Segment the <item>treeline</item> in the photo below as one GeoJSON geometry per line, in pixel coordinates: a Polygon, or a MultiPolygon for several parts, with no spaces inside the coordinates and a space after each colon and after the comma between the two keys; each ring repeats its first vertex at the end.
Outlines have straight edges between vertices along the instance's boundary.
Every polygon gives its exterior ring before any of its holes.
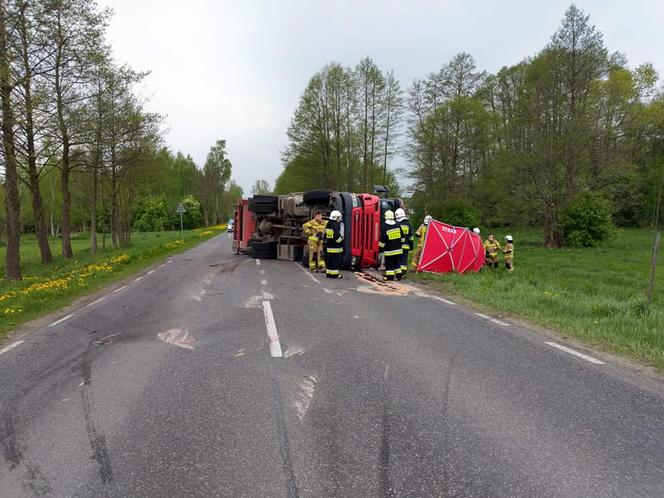
{"type": "MultiPolygon", "coordinates": [[[[664,93],[657,90],[658,74],[650,63],[630,70],[624,55],[607,51],[601,34],[590,22],[589,17],[573,5],[567,11],[557,32],[537,55],[492,75],[477,68],[471,55],[461,53],[426,78],[416,80],[408,90],[405,105],[405,135],[402,148],[408,164],[407,178],[412,195],[410,206],[419,218],[425,214],[463,225],[543,226],[545,243],[558,247],[568,242],[575,220],[584,215],[588,225],[614,223],[627,227],[652,224],[662,181],[664,162],[664,93]]],[[[337,124],[345,122],[335,112],[336,92],[328,89],[331,72],[356,75],[333,64],[314,76],[304,94],[289,130],[290,143],[281,180],[287,187],[336,186],[368,188],[364,171],[382,171],[390,154],[374,156],[363,154],[363,116],[372,116],[358,99],[358,89],[371,88],[359,85],[357,76],[348,82],[352,97],[341,117],[351,116],[351,125],[340,130],[353,130],[348,148],[338,140],[337,124]],[[339,184],[335,175],[339,166],[354,180],[339,184]],[[289,177],[301,176],[300,183],[289,177]]],[[[377,98],[377,121],[366,121],[376,133],[370,136],[389,151],[397,150],[386,136],[384,97],[377,98]]],[[[397,111],[390,127],[398,129],[402,95],[395,89],[397,111]]]]}
{"type": "Polygon", "coordinates": [[[288,131],[289,144],[283,158],[285,169],[276,181],[275,190],[279,194],[324,186],[329,188],[353,191],[369,191],[374,183],[387,184],[394,193],[399,189],[393,173],[388,167],[389,160],[397,151],[398,126],[403,112],[404,98],[400,85],[391,71],[384,72],[369,58],[365,58],[353,69],[344,67],[336,63],[329,64],[313,76],[306,88],[290,124],[288,131]]]}
{"type": "MultiPolygon", "coordinates": [[[[73,257],[71,241],[73,231],[90,231],[91,252],[108,242],[114,248],[131,244],[132,229],[160,230],[173,225],[175,207],[181,202],[188,208],[188,224],[218,223],[230,212],[228,194],[231,165],[226,156],[225,142],[220,140],[211,149],[203,169],[198,169],[189,156],[171,154],[163,145],[162,133],[163,116],[146,110],[144,101],[133,89],[147,75],[115,62],[105,38],[110,13],[88,0],[0,0],[0,99],[2,119],[2,173],[6,259],[5,272],[9,279],[20,279],[20,239],[22,233],[34,232],[44,265],[54,259],[48,241],[49,234],[60,236],[62,257],[73,257]]],[[[241,195],[237,186],[231,184],[233,195],[241,195]]]]}

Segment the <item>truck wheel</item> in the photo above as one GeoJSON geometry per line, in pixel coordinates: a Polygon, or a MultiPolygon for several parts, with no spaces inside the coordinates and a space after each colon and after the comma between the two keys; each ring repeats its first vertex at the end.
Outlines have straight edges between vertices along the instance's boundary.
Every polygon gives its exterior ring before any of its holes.
{"type": "Polygon", "coordinates": [[[278,207],[278,196],[257,195],[249,199],[249,210],[256,213],[261,214],[266,214],[271,213],[277,211],[278,207]]]}
{"type": "Polygon", "coordinates": [[[252,253],[252,257],[256,259],[277,259],[277,241],[264,242],[255,241],[251,243],[252,253]]]}
{"type": "Polygon", "coordinates": [[[329,190],[311,190],[303,193],[303,202],[308,205],[321,204],[326,204],[329,202],[331,191],[329,190]]]}

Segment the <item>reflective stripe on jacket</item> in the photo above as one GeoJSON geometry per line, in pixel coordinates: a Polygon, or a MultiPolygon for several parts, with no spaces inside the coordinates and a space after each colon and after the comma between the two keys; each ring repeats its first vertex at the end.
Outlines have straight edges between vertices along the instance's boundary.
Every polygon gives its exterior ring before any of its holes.
{"type": "Polygon", "coordinates": [[[391,224],[386,224],[382,227],[379,247],[382,248],[385,256],[395,256],[403,253],[401,238],[402,233],[399,225],[394,222],[391,224]]]}
{"type": "Polygon", "coordinates": [[[402,237],[401,236],[402,248],[405,250],[413,250],[414,238],[412,231],[412,227],[410,223],[406,218],[399,223],[401,229],[402,237]]]}
{"type": "Polygon", "coordinates": [[[330,220],[327,224],[325,231],[325,240],[326,252],[331,253],[339,253],[343,252],[343,243],[342,224],[339,222],[330,220]]]}
{"type": "Polygon", "coordinates": [[[327,223],[326,221],[322,220],[318,222],[314,219],[313,219],[302,225],[303,232],[307,236],[309,240],[313,240],[318,241],[318,233],[324,233],[327,223]]]}

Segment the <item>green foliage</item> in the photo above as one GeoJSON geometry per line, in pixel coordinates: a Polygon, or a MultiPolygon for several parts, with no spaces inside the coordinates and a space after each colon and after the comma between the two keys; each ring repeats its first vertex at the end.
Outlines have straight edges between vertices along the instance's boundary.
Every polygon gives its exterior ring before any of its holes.
{"type": "MultiPolygon", "coordinates": [[[[185,209],[182,220],[183,220],[183,225],[185,229],[191,229],[199,227],[203,225],[203,214],[201,210],[201,204],[197,199],[190,195],[182,199],[182,204],[185,209]]],[[[174,213],[173,217],[175,222],[174,225],[179,227],[179,215],[174,213]]]]}
{"type": "Polygon", "coordinates": [[[136,211],[133,225],[133,229],[140,232],[147,232],[162,231],[170,228],[171,220],[165,198],[148,197],[142,201],[136,211]]]}
{"type": "Polygon", "coordinates": [[[580,247],[594,247],[607,240],[611,235],[613,228],[611,203],[600,194],[596,193],[583,193],[571,205],[562,212],[560,221],[565,237],[565,242],[571,246],[580,247]]]}

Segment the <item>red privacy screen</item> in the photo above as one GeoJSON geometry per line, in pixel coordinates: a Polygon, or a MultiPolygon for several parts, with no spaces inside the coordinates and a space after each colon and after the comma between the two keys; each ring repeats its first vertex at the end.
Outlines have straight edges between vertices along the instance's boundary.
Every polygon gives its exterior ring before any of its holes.
{"type": "Polygon", "coordinates": [[[467,228],[452,226],[438,221],[432,220],[429,225],[419,263],[417,267],[417,271],[441,273],[448,272],[465,272],[469,271],[476,272],[480,270],[484,262],[484,252],[481,237],[467,228]]]}

